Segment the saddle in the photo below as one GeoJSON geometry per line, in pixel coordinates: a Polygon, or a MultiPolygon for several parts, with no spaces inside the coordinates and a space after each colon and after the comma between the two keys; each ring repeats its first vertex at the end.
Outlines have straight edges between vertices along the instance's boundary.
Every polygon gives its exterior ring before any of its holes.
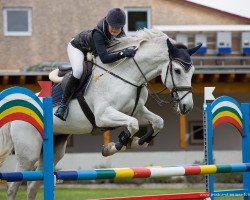
{"type": "MultiPolygon", "coordinates": [[[[71,98],[71,100],[73,99],[77,99],[79,103],[81,108],[85,115],[91,123],[93,127],[93,133],[96,132],[97,127],[95,122],[95,118],[93,113],[85,100],[84,95],[88,87],[92,77],[92,69],[93,65],[92,62],[85,61],[83,64],[83,73],[80,79],[80,82],[78,87],[75,91],[71,98]]],[[[62,82],[53,85],[52,90],[53,106],[57,106],[59,105],[68,80],[72,73],[72,67],[68,64],[61,64],[58,68],[59,71],[58,74],[59,77],[63,77],[62,82]]]]}
{"type": "MultiPolygon", "coordinates": [[[[92,75],[92,69],[93,65],[92,62],[86,62],[88,61],[84,62],[83,63],[83,73],[80,79],[78,88],[76,89],[74,94],[72,98],[76,98],[77,95],[80,91],[82,95],[83,94],[84,94],[86,90],[88,85],[89,85],[90,79],[92,75]]],[[[67,64],[63,64],[58,67],[59,70],[58,75],[59,77],[63,77],[63,79],[61,83],[61,86],[64,92],[67,83],[72,73],[72,69],[71,65],[67,64]]]]}

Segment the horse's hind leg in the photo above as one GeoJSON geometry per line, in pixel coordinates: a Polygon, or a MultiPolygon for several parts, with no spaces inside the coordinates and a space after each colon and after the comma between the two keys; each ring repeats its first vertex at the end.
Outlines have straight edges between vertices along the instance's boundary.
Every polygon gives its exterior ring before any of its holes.
{"type": "MultiPolygon", "coordinates": [[[[34,165],[37,161],[39,159],[42,145],[42,140],[41,136],[37,133],[36,129],[31,125],[25,122],[21,121],[14,121],[11,125],[11,135],[14,146],[16,156],[17,160],[17,164],[16,171],[29,171],[33,169],[34,165]]],[[[18,189],[21,184],[21,182],[13,182],[8,184],[7,195],[7,199],[10,200],[14,200],[16,196],[18,189]]]]}
{"type": "MultiPolygon", "coordinates": [[[[31,160],[28,158],[22,155],[17,155],[18,159],[17,160],[17,166],[15,171],[19,172],[26,171],[30,171],[32,170],[34,165],[36,161],[35,160],[31,160]],[[20,159],[22,159],[21,163],[20,160],[20,159]]],[[[22,182],[10,182],[12,183],[8,183],[7,190],[7,199],[10,200],[14,200],[16,197],[17,192],[22,182]]],[[[17,152],[18,154],[18,151],[17,152]]]]}
{"type": "Polygon", "coordinates": [[[146,148],[148,145],[154,138],[164,126],[164,122],[162,118],[148,110],[144,105],[143,108],[136,113],[135,117],[139,120],[139,124],[143,124],[144,125],[149,124],[147,127],[147,131],[145,135],[144,134],[141,138],[134,136],[128,145],[128,148],[146,148]]]}
{"type": "MultiPolygon", "coordinates": [[[[58,136],[54,136],[54,165],[55,165],[61,160],[65,153],[67,141],[70,135],[56,135],[58,136]]],[[[42,184],[42,182],[40,181],[30,181],[29,183],[28,181],[27,194],[28,200],[34,200],[40,187],[42,184]]],[[[42,171],[43,169],[43,163],[42,154],[39,159],[37,169],[38,171],[42,171]]]]}
{"type": "Polygon", "coordinates": [[[16,199],[16,195],[19,188],[22,183],[23,182],[10,182],[12,183],[8,183],[7,186],[7,200],[14,200],[16,199]]]}
{"type": "MultiPolygon", "coordinates": [[[[23,182],[10,182],[12,183],[8,183],[7,188],[7,200],[14,200],[16,197],[17,192],[19,188],[22,183],[23,182]]],[[[25,166],[24,165],[20,165],[20,163],[17,164],[16,171],[20,172],[23,171],[29,171],[32,169],[30,168],[32,164],[33,164],[35,163],[30,164],[32,163],[27,162],[25,166]]]]}

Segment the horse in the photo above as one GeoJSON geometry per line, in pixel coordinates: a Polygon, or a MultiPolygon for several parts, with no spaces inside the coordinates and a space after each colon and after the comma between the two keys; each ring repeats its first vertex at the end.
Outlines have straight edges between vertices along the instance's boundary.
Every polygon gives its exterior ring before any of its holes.
{"type": "MultiPolygon", "coordinates": [[[[119,136],[119,142],[111,142],[103,147],[102,155],[107,156],[123,151],[127,148],[145,148],[164,126],[164,120],[159,116],[150,111],[145,105],[148,95],[149,81],[160,75],[162,82],[171,92],[172,100],[177,113],[186,114],[193,109],[193,102],[191,81],[194,70],[190,57],[199,49],[201,45],[191,48],[182,47],[178,49],[175,41],[159,30],[151,29],[139,30],[134,36],[127,36],[113,41],[110,46],[109,51],[116,52],[125,48],[135,47],[137,51],[134,58],[125,58],[121,61],[110,64],[103,64],[98,56],[96,58],[93,69],[93,77],[84,96],[89,106],[95,117],[95,122],[98,130],[122,127],[127,128],[119,136]],[[151,128],[144,136],[140,137],[135,136],[141,125],[149,125],[151,128]]],[[[4,125],[0,130],[0,166],[14,148],[17,159],[16,171],[31,171],[36,165],[36,170],[43,170],[43,163],[41,152],[43,141],[41,137],[33,126],[26,122],[17,120],[4,125]]],[[[63,121],[54,116],[53,120],[54,140],[54,164],[56,165],[64,156],[68,137],[72,134],[90,134],[96,131],[91,123],[81,110],[80,106],[76,99],[72,99],[69,105],[69,113],[66,121],[63,121]]],[[[31,200],[35,199],[38,190],[40,186],[41,182],[37,181],[27,182],[27,199],[31,200]]],[[[8,183],[7,196],[7,200],[14,200],[21,182],[8,183]]]]}

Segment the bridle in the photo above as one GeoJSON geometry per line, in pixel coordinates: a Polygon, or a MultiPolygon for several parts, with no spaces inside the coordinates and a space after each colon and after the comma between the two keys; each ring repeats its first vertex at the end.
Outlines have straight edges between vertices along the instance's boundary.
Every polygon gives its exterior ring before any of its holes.
{"type": "MultiPolygon", "coordinates": [[[[172,58],[170,55],[170,61],[166,71],[166,75],[165,77],[164,84],[166,88],[163,89],[160,93],[164,91],[167,87],[166,87],[167,81],[167,77],[170,70],[170,74],[172,82],[173,87],[172,87],[171,91],[171,95],[173,99],[173,101],[177,103],[181,101],[183,99],[190,93],[192,93],[192,87],[186,86],[176,86],[174,79],[173,70],[173,65],[172,63],[173,61],[178,63],[179,64],[184,68],[182,69],[186,69],[185,66],[186,65],[190,65],[191,67],[192,63],[190,62],[186,62],[182,60],[177,58],[172,58]],[[188,91],[181,97],[180,98],[178,92],[182,92],[184,91],[188,91]]],[[[190,66],[188,70],[184,70],[187,72],[188,72],[190,68],[190,66]]]]}
{"type": "MultiPolygon", "coordinates": [[[[91,62],[92,64],[105,71],[111,75],[121,80],[126,83],[131,85],[137,88],[137,95],[136,99],[138,99],[140,95],[141,90],[145,85],[149,91],[149,95],[154,99],[159,106],[166,104],[178,103],[183,99],[190,93],[192,93],[192,87],[186,86],[176,86],[173,75],[173,66],[172,62],[178,62],[185,70],[185,65],[192,65],[192,63],[188,63],[182,60],[177,58],[173,58],[169,57],[170,61],[166,71],[166,74],[164,82],[165,88],[161,91],[156,93],[153,88],[150,84],[140,67],[134,57],[132,58],[135,64],[142,75],[145,81],[145,83],[139,86],[125,79],[114,73],[95,63],[91,61],[87,61],[87,62],[91,62]],[[169,91],[171,91],[172,100],[170,101],[166,101],[166,97],[165,99],[160,98],[159,95],[160,94],[167,89],[166,85],[168,73],[170,72],[173,88],[169,91]],[[180,91],[188,91],[181,97],[180,98],[178,92],[182,92],[180,91]]],[[[136,108],[134,108],[133,113],[135,109],[136,108]]]]}
{"type": "MultiPolygon", "coordinates": [[[[186,86],[176,86],[174,79],[173,70],[173,66],[172,62],[174,61],[179,63],[184,69],[186,69],[185,65],[189,65],[190,66],[189,69],[190,69],[192,65],[191,61],[190,63],[177,58],[172,58],[169,55],[170,61],[166,71],[166,74],[164,82],[165,88],[159,92],[157,93],[155,92],[153,88],[148,81],[146,77],[143,73],[141,69],[135,59],[133,57],[133,60],[135,64],[139,70],[146,82],[146,85],[149,91],[149,95],[155,100],[158,105],[162,106],[163,104],[167,104],[178,103],[182,100],[190,93],[192,93],[192,87],[186,86]],[[168,89],[166,86],[167,78],[169,71],[171,77],[173,88],[170,90],[172,99],[171,101],[167,101],[165,97],[165,99],[160,98],[159,95],[160,94],[167,89],[168,89]],[[180,98],[178,92],[182,92],[183,91],[188,91],[181,97],[180,98]]],[[[187,72],[190,70],[184,70],[187,72]]]]}

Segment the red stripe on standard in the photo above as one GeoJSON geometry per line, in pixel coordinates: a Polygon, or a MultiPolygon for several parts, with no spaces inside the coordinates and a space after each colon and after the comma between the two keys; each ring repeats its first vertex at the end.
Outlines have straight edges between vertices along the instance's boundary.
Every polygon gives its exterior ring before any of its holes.
{"type": "Polygon", "coordinates": [[[151,176],[151,172],[148,168],[140,167],[133,167],[135,168],[131,168],[134,172],[134,178],[147,178],[151,176]]]}
{"type": "Polygon", "coordinates": [[[0,120],[0,127],[1,127],[7,123],[15,120],[20,120],[25,121],[33,125],[38,131],[42,137],[42,138],[44,137],[44,133],[43,129],[37,121],[32,117],[31,116],[24,113],[16,112],[18,113],[13,113],[9,115],[6,116],[0,120]]]}
{"type": "Polygon", "coordinates": [[[215,121],[214,125],[213,123],[213,128],[215,128],[219,125],[227,122],[228,123],[232,124],[233,125],[237,128],[241,135],[242,135],[243,129],[243,128],[236,120],[231,117],[225,116],[226,117],[222,117],[215,121]]]}

